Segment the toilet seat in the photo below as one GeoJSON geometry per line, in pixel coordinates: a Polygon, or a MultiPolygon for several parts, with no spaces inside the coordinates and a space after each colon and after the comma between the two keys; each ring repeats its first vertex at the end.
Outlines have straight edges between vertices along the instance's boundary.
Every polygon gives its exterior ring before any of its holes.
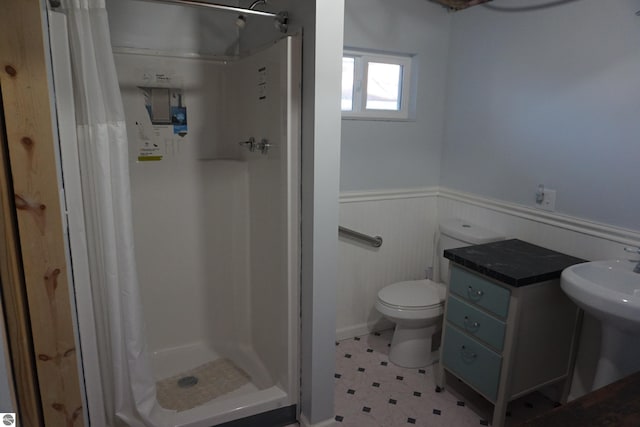
{"type": "Polygon", "coordinates": [[[399,282],[387,286],[378,292],[378,303],[390,309],[415,311],[435,308],[443,304],[444,298],[443,292],[439,288],[437,283],[427,279],[419,280],[399,282]]]}

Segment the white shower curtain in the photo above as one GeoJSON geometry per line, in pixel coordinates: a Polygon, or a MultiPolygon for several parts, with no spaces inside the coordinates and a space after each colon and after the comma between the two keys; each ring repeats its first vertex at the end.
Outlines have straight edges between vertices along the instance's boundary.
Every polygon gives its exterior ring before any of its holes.
{"type": "Polygon", "coordinates": [[[155,385],[147,356],[134,252],[127,141],[122,102],[111,47],[105,0],[62,0],[62,6],[67,16],[77,128],[78,147],[90,274],[105,410],[109,426],[126,425],[133,427],[152,425],[149,416],[156,402],[155,385]]]}

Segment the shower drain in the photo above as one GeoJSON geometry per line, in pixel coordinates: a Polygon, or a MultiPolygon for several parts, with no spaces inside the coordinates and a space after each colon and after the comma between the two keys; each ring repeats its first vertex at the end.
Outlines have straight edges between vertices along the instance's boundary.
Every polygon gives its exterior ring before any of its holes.
{"type": "Polygon", "coordinates": [[[181,378],[180,378],[177,383],[179,387],[184,388],[188,388],[193,386],[197,384],[198,382],[198,378],[194,376],[186,376],[181,378]]]}

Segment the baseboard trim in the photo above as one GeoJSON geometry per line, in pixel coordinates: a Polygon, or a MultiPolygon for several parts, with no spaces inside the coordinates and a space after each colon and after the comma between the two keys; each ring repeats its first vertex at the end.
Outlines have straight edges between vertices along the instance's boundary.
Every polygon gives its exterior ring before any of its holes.
{"type": "Polygon", "coordinates": [[[302,427],[333,427],[337,424],[335,420],[335,419],[332,418],[321,422],[320,423],[312,424],[307,420],[304,414],[301,414],[299,419],[300,425],[302,427]]]}
{"type": "Polygon", "coordinates": [[[375,322],[363,323],[356,325],[343,328],[336,329],[336,340],[342,340],[356,337],[393,328],[394,324],[386,319],[381,319],[375,322]]]}
{"type": "Polygon", "coordinates": [[[296,405],[293,405],[285,407],[279,408],[251,416],[236,420],[227,422],[219,425],[219,427],[242,427],[265,426],[287,426],[295,422],[296,418],[297,409],[296,405]]]}

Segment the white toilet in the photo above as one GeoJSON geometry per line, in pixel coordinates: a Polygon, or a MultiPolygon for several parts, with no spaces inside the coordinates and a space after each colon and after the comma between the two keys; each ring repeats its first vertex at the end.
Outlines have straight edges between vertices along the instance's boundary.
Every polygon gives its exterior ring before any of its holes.
{"type": "Polygon", "coordinates": [[[439,278],[441,283],[426,279],[400,282],[389,285],[379,291],[375,307],[385,317],[396,324],[389,355],[390,361],[398,366],[410,368],[424,367],[436,362],[436,353],[432,351],[432,336],[441,329],[444,304],[449,273],[448,260],[443,257],[443,250],[478,244],[482,244],[504,239],[504,237],[492,231],[458,219],[450,219],[442,222],[439,227],[440,233],[437,246],[434,266],[441,274],[434,274],[435,279],[439,278]]]}

